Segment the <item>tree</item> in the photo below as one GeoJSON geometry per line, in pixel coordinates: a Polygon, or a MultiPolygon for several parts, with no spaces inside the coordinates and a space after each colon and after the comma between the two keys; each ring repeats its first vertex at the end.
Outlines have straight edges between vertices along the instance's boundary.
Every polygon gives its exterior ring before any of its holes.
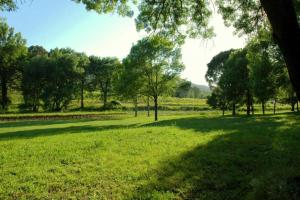
{"type": "Polygon", "coordinates": [[[27,50],[25,46],[26,42],[22,37],[20,33],[14,33],[14,29],[9,27],[4,20],[0,19],[0,74],[1,94],[2,100],[1,98],[2,109],[6,109],[8,105],[9,101],[8,94],[8,88],[16,84],[18,80],[20,80],[19,76],[22,66],[27,50]]]}
{"type": "MultiPolygon", "coordinates": [[[[247,68],[248,62],[246,55],[247,51],[245,49],[241,50],[236,50],[235,52],[231,53],[228,59],[225,64],[225,69],[222,76],[220,78],[219,85],[224,94],[226,99],[231,103],[232,107],[232,114],[236,116],[236,105],[240,102],[242,101],[244,95],[247,94],[247,90],[249,90],[249,73],[247,68]]],[[[247,114],[249,114],[251,109],[247,108],[247,114]]]]}
{"type": "Polygon", "coordinates": [[[142,69],[143,68],[139,67],[138,59],[133,56],[135,55],[129,54],[123,61],[123,69],[121,73],[120,78],[117,85],[117,90],[119,95],[126,99],[130,99],[133,100],[134,105],[135,109],[135,117],[137,117],[138,111],[138,97],[142,95],[147,95],[146,92],[146,80],[144,76],[140,75],[143,74],[142,69]]]}
{"type": "Polygon", "coordinates": [[[218,87],[215,87],[212,92],[212,93],[207,99],[207,104],[211,106],[214,109],[221,109],[222,111],[223,117],[225,114],[225,110],[228,109],[228,103],[226,99],[226,97],[222,90],[218,87]]]}
{"type": "Polygon", "coordinates": [[[45,85],[43,89],[42,98],[44,104],[45,110],[56,111],[60,111],[67,107],[75,93],[76,89],[76,80],[77,76],[76,72],[76,68],[78,64],[78,58],[71,49],[55,49],[50,51],[49,56],[49,61],[47,62],[46,73],[45,85]]]}
{"type": "Polygon", "coordinates": [[[77,66],[75,70],[76,70],[77,77],[80,90],[80,108],[83,109],[84,107],[84,90],[86,86],[86,82],[87,72],[90,62],[90,61],[87,55],[83,53],[77,53],[75,54],[78,58],[78,61],[77,66]]]}
{"type": "Polygon", "coordinates": [[[273,71],[273,67],[265,51],[264,50],[260,51],[257,47],[256,50],[258,52],[252,52],[248,54],[250,62],[250,78],[253,84],[253,89],[255,97],[261,102],[263,114],[265,114],[265,105],[268,100],[275,96],[276,90],[275,79],[273,71]]]}
{"type": "Polygon", "coordinates": [[[21,88],[24,100],[24,106],[34,112],[38,111],[41,104],[42,97],[43,91],[46,85],[47,76],[48,76],[47,72],[47,67],[49,67],[50,62],[48,57],[46,56],[41,56],[37,55],[29,59],[29,60],[25,66],[23,72],[21,88]]]}
{"type": "Polygon", "coordinates": [[[214,56],[212,60],[207,64],[207,71],[205,75],[206,80],[209,84],[210,88],[212,89],[216,86],[217,86],[221,76],[222,76],[225,69],[225,64],[229,57],[232,52],[234,52],[235,51],[231,49],[231,50],[224,51],[219,53],[218,55],[214,56]]]}
{"type": "Polygon", "coordinates": [[[181,79],[179,79],[179,81],[177,82],[179,82],[177,87],[175,91],[175,97],[184,98],[188,97],[188,95],[192,86],[192,83],[189,81],[181,79]]]}
{"type": "Polygon", "coordinates": [[[280,75],[275,63],[272,63],[272,57],[269,52],[272,51],[272,43],[268,36],[269,35],[261,35],[261,36],[253,39],[248,45],[248,50],[247,57],[249,61],[250,77],[253,88],[253,91],[256,98],[261,102],[263,114],[265,114],[265,103],[272,98],[274,98],[274,111],[275,113],[276,95],[276,89],[279,85],[279,81],[280,75]]]}
{"type": "Polygon", "coordinates": [[[137,75],[138,79],[134,79],[137,81],[144,80],[142,81],[146,84],[145,89],[145,95],[153,97],[154,103],[155,117],[155,121],[159,120],[158,119],[158,97],[170,91],[167,91],[173,88],[174,82],[183,69],[184,67],[181,61],[181,55],[180,48],[172,42],[166,38],[159,35],[154,35],[142,39],[137,42],[131,49],[130,53],[128,57],[137,69],[133,70],[137,75]]]}
{"type": "Polygon", "coordinates": [[[91,84],[95,87],[99,87],[101,92],[103,103],[103,108],[106,108],[107,104],[107,101],[108,97],[113,90],[113,82],[117,77],[118,73],[119,73],[121,68],[121,64],[119,60],[117,58],[109,57],[102,58],[94,56],[92,56],[88,59],[90,59],[90,64],[87,70],[91,80],[91,84]]]}
{"type": "Polygon", "coordinates": [[[34,46],[30,46],[28,49],[28,57],[31,58],[37,56],[44,56],[48,55],[48,51],[41,46],[35,45],[34,46]]]}

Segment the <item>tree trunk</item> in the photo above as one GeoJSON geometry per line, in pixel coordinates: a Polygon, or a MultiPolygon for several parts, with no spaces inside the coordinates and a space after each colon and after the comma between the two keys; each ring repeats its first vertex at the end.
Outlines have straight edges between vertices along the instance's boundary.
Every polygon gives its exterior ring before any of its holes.
{"type": "Polygon", "coordinates": [[[233,103],[232,108],[232,115],[235,116],[236,114],[236,105],[237,104],[233,103]]]}
{"type": "Polygon", "coordinates": [[[155,117],[155,121],[159,120],[158,119],[158,96],[154,96],[154,105],[155,117]]]}
{"type": "Polygon", "coordinates": [[[134,108],[135,112],[135,117],[139,116],[138,115],[138,98],[136,98],[138,97],[134,98],[134,104],[135,110],[134,108]]]}
{"type": "Polygon", "coordinates": [[[107,91],[103,91],[103,107],[106,107],[107,103],[107,91]]]}
{"type": "Polygon", "coordinates": [[[226,108],[222,107],[222,113],[223,117],[225,114],[225,109],[226,108]]]}
{"type": "Polygon", "coordinates": [[[294,89],[296,92],[298,98],[300,98],[300,59],[299,55],[300,47],[300,28],[298,23],[294,5],[293,0],[260,0],[261,3],[267,15],[272,27],[274,40],[278,45],[284,57],[288,70],[290,79],[294,89]]]}
{"type": "Polygon", "coordinates": [[[273,112],[274,116],[276,113],[276,99],[274,99],[273,112]]]}
{"type": "Polygon", "coordinates": [[[81,83],[81,107],[80,107],[82,111],[84,107],[84,81],[82,78],[81,83]]]}
{"type": "Polygon", "coordinates": [[[1,90],[2,100],[1,105],[2,103],[2,108],[4,111],[7,107],[8,101],[8,96],[7,98],[8,92],[7,83],[5,78],[3,77],[2,76],[1,83],[1,90]]]}
{"type": "Polygon", "coordinates": [[[247,90],[247,114],[249,117],[250,113],[251,101],[250,92],[251,91],[247,90]]]}
{"type": "Polygon", "coordinates": [[[265,114],[265,104],[266,103],[262,102],[262,110],[264,116],[265,114]]]}
{"type": "Polygon", "coordinates": [[[291,107],[291,111],[293,112],[295,111],[295,103],[293,101],[291,104],[292,109],[291,107]]]}
{"type": "Polygon", "coordinates": [[[252,101],[251,108],[252,115],[254,115],[254,105],[252,101]]]}
{"type": "Polygon", "coordinates": [[[150,98],[148,95],[147,100],[147,116],[150,117],[150,98]]]}
{"type": "Polygon", "coordinates": [[[296,103],[297,108],[297,112],[299,112],[299,102],[297,98],[297,105],[296,103]]]}

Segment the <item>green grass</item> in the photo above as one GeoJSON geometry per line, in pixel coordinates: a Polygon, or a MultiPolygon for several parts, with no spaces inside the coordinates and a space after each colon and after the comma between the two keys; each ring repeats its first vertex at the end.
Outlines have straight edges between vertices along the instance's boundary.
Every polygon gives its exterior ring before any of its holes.
{"type": "Polygon", "coordinates": [[[151,118],[142,117],[113,120],[101,120],[91,119],[69,120],[33,121],[0,122],[0,199],[206,199],[210,200],[237,199],[299,199],[300,191],[300,116],[295,114],[282,114],[271,116],[241,117],[219,116],[214,114],[166,115],[161,117],[159,122],[154,123],[151,118]]]}

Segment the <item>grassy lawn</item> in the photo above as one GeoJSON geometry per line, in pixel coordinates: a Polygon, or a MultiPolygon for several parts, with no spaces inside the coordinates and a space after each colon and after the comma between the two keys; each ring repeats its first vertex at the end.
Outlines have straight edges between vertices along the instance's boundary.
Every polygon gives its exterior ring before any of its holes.
{"type": "Polygon", "coordinates": [[[113,120],[86,119],[70,120],[30,121],[0,122],[0,199],[179,199],[219,199],[300,199],[300,115],[290,114],[280,114],[272,116],[238,117],[221,116],[214,114],[201,115],[197,114],[188,115],[162,115],[159,122],[154,123],[152,118],[141,117],[137,118],[129,117],[113,120]]]}

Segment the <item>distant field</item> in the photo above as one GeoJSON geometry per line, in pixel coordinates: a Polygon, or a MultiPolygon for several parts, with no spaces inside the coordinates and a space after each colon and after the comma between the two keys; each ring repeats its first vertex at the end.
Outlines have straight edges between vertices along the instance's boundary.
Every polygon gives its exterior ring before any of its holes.
{"type": "Polygon", "coordinates": [[[240,117],[232,117],[206,113],[185,115],[181,113],[177,115],[164,113],[159,122],[154,123],[152,118],[141,117],[135,118],[128,116],[122,119],[108,120],[91,119],[34,121],[0,122],[0,199],[205,199],[209,200],[238,199],[299,199],[300,155],[300,115],[292,114],[280,114],[272,116],[240,117]]]}

